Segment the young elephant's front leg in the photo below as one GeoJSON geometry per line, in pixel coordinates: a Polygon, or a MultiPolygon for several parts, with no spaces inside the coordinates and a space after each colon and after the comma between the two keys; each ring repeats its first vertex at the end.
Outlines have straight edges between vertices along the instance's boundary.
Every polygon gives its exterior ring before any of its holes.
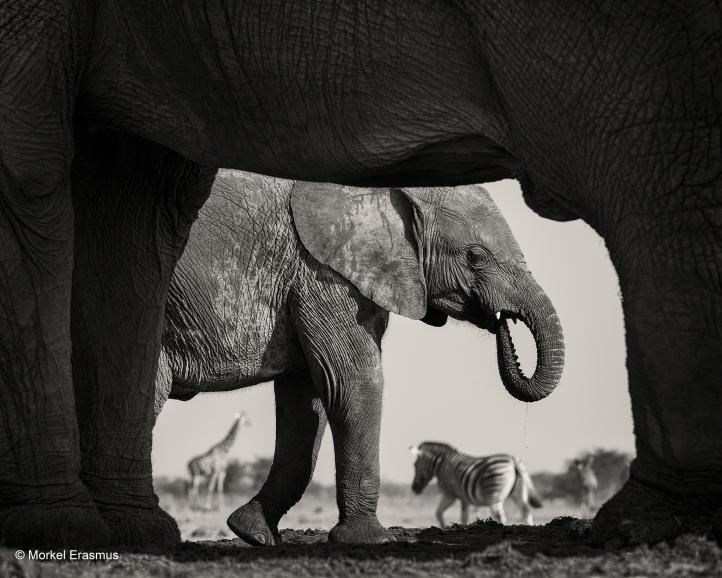
{"type": "Polygon", "coordinates": [[[272,545],[280,543],[278,524],[282,516],[300,500],[312,477],[319,449],[327,421],[321,400],[315,391],[309,373],[279,378],[274,383],[276,407],[276,439],[274,459],[267,479],[260,491],[252,500],[232,513],[227,520],[229,527],[245,541],[254,545],[272,545]]]}
{"type": "Polygon", "coordinates": [[[339,522],[329,533],[329,541],[359,543],[380,543],[394,540],[393,536],[379,523],[376,514],[380,486],[379,463],[379,443],[381,411],[383,388],[383,379],[380,369],[361,371],[342,376],[338,380],[324,386],[328,393],[327,410],[334,441],[336,472],[337,503],[339,508],[339,522]]]}
{"type": "Polygon", "coordinates": [[[329,533],[329,541],[356,543],[380,543],[394,540],[392,534],[382,527],[375,514],[379,495],[379,442],[383,385],[380,351],[380,343],[388,318],[387,314],[342,286],[329,283],[321,295],[315,294],[298,303],[296,307],[302,342],[315,384],[324,403],[334,440],[336,471],[337,501],[339,509],[339,522],[329,533]]]}

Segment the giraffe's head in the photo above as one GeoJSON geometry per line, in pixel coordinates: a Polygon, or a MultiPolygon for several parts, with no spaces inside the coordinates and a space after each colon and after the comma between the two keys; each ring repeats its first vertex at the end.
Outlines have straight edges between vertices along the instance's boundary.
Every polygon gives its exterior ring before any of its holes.
{"type": "Polygon", "coordinates": [[[237,412],[239,411],[235,412],[233,416],[234,420],[239,422],[239,425],[247,427],[251,425],[251,422],[247,416],[245,412],[237,412]]]}

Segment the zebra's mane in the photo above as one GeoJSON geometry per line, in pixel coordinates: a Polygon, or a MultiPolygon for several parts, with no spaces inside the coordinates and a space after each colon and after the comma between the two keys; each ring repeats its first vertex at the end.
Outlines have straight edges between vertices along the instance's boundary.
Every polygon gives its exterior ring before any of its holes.
{"type": "Polygon", "coordinates": [[[423,452],[427,452],[432,455],[439,455],[457,452],[456,448],[448,444],[440,442],[427,442],[420,443],[419,450],[423,452]]]}

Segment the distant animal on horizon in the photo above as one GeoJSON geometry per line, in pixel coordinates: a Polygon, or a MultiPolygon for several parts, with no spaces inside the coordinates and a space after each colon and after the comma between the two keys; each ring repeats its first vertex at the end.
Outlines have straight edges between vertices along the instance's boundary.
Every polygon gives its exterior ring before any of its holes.
{"type": "Polygon", "coordinates": [[[228,525],[242,540],[259,546],[279,543],[278,521],[301,498],[312,477],[319,446],[328,420],[334,437],[339,523],[329,533],[330,542],[381,543],[395,539],[379,522],[376,513],[379,489],[379,441],[383,383],[381,343],[391,311],[436,326],[445,324],[448,315],[495,334],[500,380],[512,395],[527,402],[550,394],[561,378],[564,359],[563,331],[550,299],[535,280],[504,217],[481,186],[426,188],[361,188],[277,179],[235,171],[221,171],[190,235],[186,249],[171,280],[162,339],[163,348],[157,380],[156,407],[160,408],[167,397],[186,400],[202,392],[228,391],[274,381],[276,417],[275,455],[266,483],[256,496],[229,516],[228,525]],[[530,329],[537,346],[537,366],[529,378],[519,368],[508,325],[507,320],[522,320],[530,329]]]}
{"type": "Polygon", "coordinates": [[[242,425],[251,425],[244,412],[236,412],[230,429],[221,441],[215,444],[206,452],[189,460],[187,466],[190,478],[189,493],[189,504],[192,509],[212,509],[214,490],[217,496],[219,506],[223,492],[228,462],[227,457],[230,450],[237,437],[238,431],[242,425]],[[207,482],[205,507],[201,503],[200,488],[204,481],[207,482]]]}
{"type": "Polygon", "coordinates": [[[595,509],[595,496],[598,489],[598,479],[593,469],[594,455],[589,455],[581,459],[575,459],[573,463],[573,470],[577,477],[579,484],[579,503],[581,509],[586,509],[589,513],[593,513],[595,509]]]}
{"type": "Polygon", "coordinates": [[[469,507],[489,506],[492,518],[503,524],[507,523],[503,502],[509,497],[517,501],[526,524],[533,524],[532,508],[541,508],[542,504],[524,464],[519,458],[506,454],[499,454],[477,457],[464,454],[447,444],[436,442],[424,442],[409,449],[416,458],[414,465],[415,473],[412,487],[413,493],[420,494],[433,478],[437,478],[442,497],[436,511],[436,516],[441,529],[445,526],[443,514],[457,499],[461,501],[461,523],[467,525],[469,507]],[[513,489],[519,484],[519,496],[513,496],[513,489]]]}

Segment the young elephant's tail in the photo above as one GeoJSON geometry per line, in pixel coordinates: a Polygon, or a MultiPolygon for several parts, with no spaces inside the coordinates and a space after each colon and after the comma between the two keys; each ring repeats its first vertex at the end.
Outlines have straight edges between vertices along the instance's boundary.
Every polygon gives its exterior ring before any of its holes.
{"type": "Polygon", "coordinates": [[[523,462],[519,458],[514,458],[514,462],[517,478],[521,484],[521,499],[523,503],[527,503],[534,508],[541,508],[543,505],[541,500],[534,486],[531,478],[523,462]]]}

